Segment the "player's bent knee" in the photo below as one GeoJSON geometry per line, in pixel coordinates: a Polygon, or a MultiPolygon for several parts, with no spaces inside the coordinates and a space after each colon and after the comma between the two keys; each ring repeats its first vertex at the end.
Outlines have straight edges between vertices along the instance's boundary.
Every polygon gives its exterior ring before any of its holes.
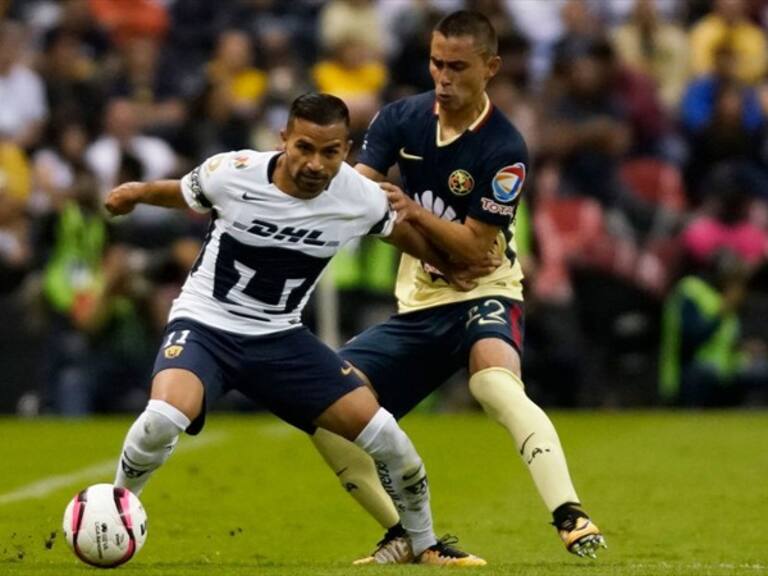
{"type": "Polygon", "coordinates": [[[379,410],[378,403],[370,390],[364,386],[360,386],[338,399],[321,414],[313,423],[317,426],[330,431],[350,441],[355,440],[360,433],[379,410]]]}
{"type": "Polygon", "coordinates": [[[160,400],[150,400],[141,418],[141,436],[139,440],[140,448],[146,451],[154,451],[175,444],[180,433],[184,431],[190,422],[184,414],[172,405],[160,400]]]}
{"type": "Polygon", "coordinates": [[[469,386],[471,393],[489,415],[498,420],[513,411],[516,404],[527,399],[522,380],[511,371],[504,368],[495,367],[476,372],[470,377],[469,386]]]}
{"type": "Polygon", "coordinates": [[[520,356],[517,350],[510,344],[498,338],[483,338],[474,343],[471,349],[469,362],[470,372],[472,374],[488,369],[495,368],[503,368],[513,372],[519,379],[521,372],[521,367],[520,356]]]}
{"type": "Polygon", "coordinates": [[[152,384],[151,399],[162,401],[173,407],[182,413],[190,420],[194,420],[202,412],[204,397],[204,386],[202,382],[193,372],[184,369],[170,368],[156,374],[152,384]]]}

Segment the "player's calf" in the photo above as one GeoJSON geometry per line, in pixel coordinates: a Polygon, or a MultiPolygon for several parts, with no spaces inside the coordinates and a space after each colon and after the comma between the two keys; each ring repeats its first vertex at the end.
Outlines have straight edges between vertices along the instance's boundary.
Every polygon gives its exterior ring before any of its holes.
{"type": "Polygon", "coordinates": [[[130,429],[125,439],[114,482],[116,486],[127,488],[136,495],[140,494],[153,471],[163,464],[171,454],[178,440],[178,436],[189,426],[190,422],[186,416],[172,405],[160,400],[150,400],[144,412],[139,416],[130,429]]]}
{"type": "Polygon", "coordinates": [[[414,553],[419,554],[437,541],[432,528],[432,519],[429,501],[428,481],[422,461],[409,439],[399,426],[392,415],[383,408],[380,408],[355,440],[356,444],[364,450],[373,458],[380,481],[384,489],[392,499],[399,514],[402,524],[409,536],[414,553]]]}

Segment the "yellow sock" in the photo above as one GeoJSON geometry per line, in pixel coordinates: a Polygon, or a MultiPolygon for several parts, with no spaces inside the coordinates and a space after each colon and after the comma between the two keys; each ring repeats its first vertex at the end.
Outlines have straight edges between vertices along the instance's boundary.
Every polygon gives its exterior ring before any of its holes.
{"type": "Polygon", "coordinates": [[[528,468],[539,493],[550,513],[565,502],[579,502],[570,477],[564,453],[553,424],[544,412],[525,395],[523,382],[514,373],[504,368],[495,367],[479,371],[470,378],[470,390],[489,416],[506,428],[515,441],[517,449],[528,468]]]}
{"type": "Polygon", "coordinates": [[[371,457],[355,444],[322,428],[318,428],[312,438],[313,443],[326,462],[336,474],[345,490],[386,530],[397,524],[401,519],[390,497],[384,490],[381,484],[371,457]]]}

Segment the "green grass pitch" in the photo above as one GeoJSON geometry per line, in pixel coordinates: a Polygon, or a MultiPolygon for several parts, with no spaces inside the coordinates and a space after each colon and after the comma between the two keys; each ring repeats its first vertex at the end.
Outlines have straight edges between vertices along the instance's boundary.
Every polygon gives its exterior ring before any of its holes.
{"type": "MultiPolygon", "coordinates": [[[[480,414],[411,416],[402,421],[428,465],[437,533],[459,534],[463,547],[488,559],[488,567],[460,570],[466,574],[543,576],[578,575],[768,575],[768,412],[553,413],[582,501],[605,533],[610,548],[596,561],[579,559],[565,553],[528,476],[505,433],[480,414]]],[[[382,532],[341,489],[303,434],[268,416],[212,417],[200,438],[182,438],[180,449],[150,483],[142,498],[150,519],[146,546],[130,563],[117,569],[122,576],[209,575],[250,576],[423,574],[433,568],[418,566],[350,567],[351,560],[370,550],[382,532]]],[[[96,569],[80,564],[63,541],[59,522],[68,499],[82,486],[112,479],[112,469],[130,418],[76,421],[0,419],[0,576],[94,574],[96,569]]]]}

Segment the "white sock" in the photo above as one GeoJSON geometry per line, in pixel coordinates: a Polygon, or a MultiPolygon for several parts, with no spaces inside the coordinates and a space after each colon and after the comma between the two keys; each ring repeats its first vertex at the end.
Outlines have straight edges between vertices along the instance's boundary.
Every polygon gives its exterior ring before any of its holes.
{"type": "Polygon", "coordinates": [[[190,420],[180,411],[172,405],[160,400],[150,400],[145,410],[132,425],[125,439],[114,482],[116,486],[127,488],[136,495],[140,494],[154,470],[160,467],[172,453],[177,443],[179,435],[189,426],[190,420]]]}
{"type": "Polygon", "coordinates": [[[399,513],[402,524],[410,538],[413,551],[416,556],[437,542],[433,529],[427,478],[423,463],[408,437],[399,426],[391,413],[381,407],[356,439],[355,443],[368,453],[374,460],[381,484],[392,499],[399,513]]]}

